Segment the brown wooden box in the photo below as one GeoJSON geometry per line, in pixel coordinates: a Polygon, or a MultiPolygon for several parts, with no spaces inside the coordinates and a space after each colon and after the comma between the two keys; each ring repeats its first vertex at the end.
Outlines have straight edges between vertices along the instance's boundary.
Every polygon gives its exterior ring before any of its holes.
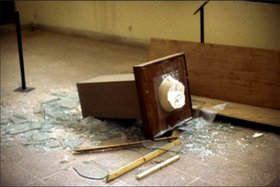
{"type": "Polygon", "coordinates": [[[115,75],[107,75],[99,76],[95,78],[85,81],[77,83],[77,87],[79,95],[83,117],[92,116],[98,118],[109,118],[140,119],[140,112],[136,90],[134,78],[134,74],[117,74],[115,75]]]}

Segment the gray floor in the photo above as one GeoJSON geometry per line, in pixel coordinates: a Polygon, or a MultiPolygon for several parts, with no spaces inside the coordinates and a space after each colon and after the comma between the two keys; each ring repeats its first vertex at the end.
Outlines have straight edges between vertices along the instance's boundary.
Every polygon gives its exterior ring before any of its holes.
{"type": "MultiPolygon", "coordinates": [[[[148,150],[144,148],[121,150],[91,154],[73,155],[67,150],[39,152],[22,146],[20,139],[12,138],[6,140],[5,132],[1,132],[1,185],[5,186],[24,185],[32,186],[47,185],[65,185],[70,186],[81,185],[119,185],[123,186],[130,185],[134,186],[140,185],[193,186],[224,185],[251,186],[280,185],[280,138],[278,134],[231,125],[238,130],[234,133],[223,133],[223,138],[232,143],[214,142],[218,146],[215,154],[207,155],[203,157],[192,151],[180,155],[181,159],[171,165],[140,181],[135,179],[135,175],[155,164],[150,162],[132,171],[109,183],[102,180],[92,180],[81,177],[70,167],[83,161],[93,160],[111,171],[146,154],[148,150]],[[261,137],[251,138],[255,132],[263,133],[261,137]],[[243,143],[249,137],[254,141],[243,143]],[[66,157],[68,161],[62,162],[66,157]]],[[[23,31],[23,41],[27,86],[36,88],[28,93],[20,93],[12,91],[20,85],[20,79],[16,38],[15,32],[1,33],[1,123],[6,117],[15,113],[24,113],[30,118],[34,117],[33,109],[37,102],[49,96],[50,91],[62,89],[76,92],[76,83],[102,74],[131,73],[133,65],[146,61],[148,49],[107,43],[86,38],[81,38],[63,35],[50,32],[37,30],[32,32],[23,31]]],[[[172,155],[172,153],[163,154],[159,159],[164,159],[172,155]]]]}

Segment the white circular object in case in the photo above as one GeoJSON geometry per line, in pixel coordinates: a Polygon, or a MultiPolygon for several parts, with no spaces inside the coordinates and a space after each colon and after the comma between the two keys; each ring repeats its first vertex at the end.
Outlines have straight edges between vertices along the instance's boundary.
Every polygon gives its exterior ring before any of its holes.
{"type": "Polygon", "coordinates": [[[183,84],[179,81],[175,79],[170,75],[169,75],[165,78],[164,78],[160,85],[158,89],[159,95],[159,99],[161,107],[167,112],[171,112],[177,109],[178,109],[182,108],[185,104],[185,93],[184,95],[185,88],[183,84]]]}

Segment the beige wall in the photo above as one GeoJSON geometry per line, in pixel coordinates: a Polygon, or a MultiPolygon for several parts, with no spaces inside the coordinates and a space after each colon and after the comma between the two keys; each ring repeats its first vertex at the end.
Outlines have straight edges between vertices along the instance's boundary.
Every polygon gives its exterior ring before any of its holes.
{"type": "MultiPolygon", "coordinates": [[[[149,43],[150,38],[153,37],[193,41],[200,41],[200,34],[199,15],[193,15],[193,12],[204,2],[200,1],[179,1],[175,2],[161,1],[137,1],[114,1],[110,2],[102,1],[33,1],[29,2],[19,1],[15,5],[20,12],[22,25],[32,23],[58,28],[70,29],[103,34],[125,38],[136,42],[149,43]]],[[[280,5],[276,5],[265,3],[245,2],[239,1],[211,2],[205,8],[205,42],[211,43],[273,49],[280,50],[280,5]]]]}

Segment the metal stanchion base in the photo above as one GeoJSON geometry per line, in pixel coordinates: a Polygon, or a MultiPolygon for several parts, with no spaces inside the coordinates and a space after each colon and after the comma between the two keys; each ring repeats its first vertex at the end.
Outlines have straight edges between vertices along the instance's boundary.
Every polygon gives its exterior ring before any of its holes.
{"type": "Polygon", "coordinates": [[[18,88],[13,91],[18,92],[28,92],[33,90],[36,88],[27,87],[24,89],[21,87],[18,88]]]}

